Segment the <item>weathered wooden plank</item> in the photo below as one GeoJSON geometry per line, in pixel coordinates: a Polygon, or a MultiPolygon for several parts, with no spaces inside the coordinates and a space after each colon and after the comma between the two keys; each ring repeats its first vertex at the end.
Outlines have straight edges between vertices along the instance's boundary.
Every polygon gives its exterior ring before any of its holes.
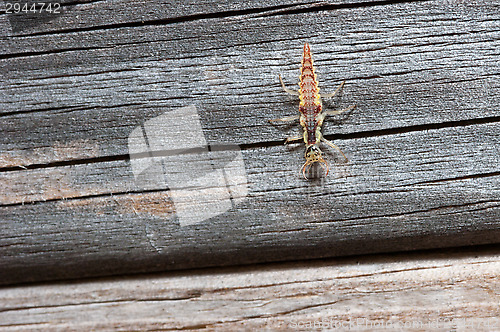
{"type": "MultiPolygon", "coordinates": [[[[126,0],[106,2],[78,0],[76,1],[57,1],[62,4],[61,9],[54,13],[45,12],[36,14],[30,13],[22,15],[9,15],[9,23],[11,34],[20,35],[45,34],[73,31],[104,29],[129,25],[133,26],[165,24],[214,17],[226,17],[242,15],[266,15],[307,8],[322,6],[327,7],[324,2],[302,4],[302,1],[292,0],[273,0],[264,2],[256,1],[236,4],[232,1],[221,1],[203,0],[199,1],[187,0],[179,0],[164,2],[153,2],[146,5],[142,0],[126,0]]],[[[356,3],[351,0],[344,3],[356,3]]],[[[18,1],[23,5],[26,1],[18,1]]],[[[2,9],[6,10],[6,5],[2,9]]]]}
{"type": "MultiPolygon", "coordinates": [[[[351,160],[349,164],[335,163],[332,175],[319,181],[308,182],[299,176],[302,151],[281,146],[243,150],[248,188],[248,196],[237,197],[239,204],[219,215],[186,226],[178,215],[184,211],[172,198],[172,193],[156,175],[135,182],[129,163],[121,161],[38,170],[39,178],[26,178],[26,182],[2,197],[5,206],[1,208],[1,225],[3,236],[1,240],[0,279],[4,282],[96,275],[282,260],[496,242],[500,235],[500,208],[498,140],[498,124],[479,125],[339,141],[351,160]],[[39,203],[22,205],[23,192],[27,200],[39,203]]],[[[5,172],[2,180],[6,188],[16,188],[16,183],[22,182],[23,172],[5,172]]],[[[203,208],[196,196],[185,201],[188,211],[203,208]]],[[[167,166],[172,169],[182,169],[173,160],[167,166]]],[[[217,195],[216,188],[196,187],[197,190],[215,190],[212,195],[217,195]]],[[[234,170],[226,168],[227,174],[234,174],[234,170]]]]}
{"type": "Polygon", "coordinates": [[[0,59],[2,68],[6,69],[0,110],[4,112],[0,146],[2,167],[43,164],[64,160],[127,154],[127,138],[131,131],[145,121],[173,109],[192,104],[196,105],[209,142],[254,143],[273,141],[282,138],[282,132],[267,123],[267,119],[294,112],[297,106],[281,91],[276,77],[281,71],[289,84],[295,84],[301,44],[306,39],[313,44],[323,88],[332,90],[341,79],[348,79],[341,104],[357,103],[359,108],[334,131],[348,134],[366,131],[472,119],[491,119],[498,122],[499,78],[498,49],[498,10],[492,2],[484,1],[473,7],[465,5],[451,7],[440,2],[411,3],[337,10],[318,13],[308,13],[248,19],[218,18],[169,24],[167,35],[163,25],[122,28],[61,34],[57,39],[51,35],[10,38],[5,43],[5,52],[10,55],[25,51],[37,54],[0,59]],[[326,38],[334,34],[338,39],[326,38]]]}
{"type": "MultiPolygon", "coordinates": [[[[223,0],[219,1],[207,0],[198,1],[190,0],[179,0],[164,2],[153,2],[146,5],[141,0],[123,0],[108,2],[78,0],[74,1],[49,1],[45,3],[58,3],[62,6],[53,12],[49,11],[21,13],[7,16],[8,19],[3,21],[0,37],[7,35],[23,36],[72,32],[87,30],[110,29],[119,27],[169,24],[187,21],[193,21],[208,18],[240,17],[242,16],[253,17],[277,15],[284,15],[298,12],[319,11],[324,11],[356,6],[360,7],[384,4],[376,0],[339,0],[332,4],[324,1],[312,2],[306,2],[295,0],[285,0],[255,1],[236,4],[232,1],[223,0]]],[[[7,11],[7,8],[14,9],[2,3],[0,7],[1,11],[7,11]]],[[[18,1],[22,6],[27,2],[31,8],[32,1],[18,1]]],[[[393,3],[409,1],[401,0],[393,3]]]]}
{"type": "MultiPolygon", "coordinates": [[[[350,160],[347,164],[335,150],[325,150],[327,159],[331,166],[332,175],[320,181],[322,186],[318,189],[344,196],[373,191],[423,185],[427,183],[453,181],[469,178],[500,175],[500,157],[497,150],[500,143],[500,123],[456,127],[336,141],[346,152],[350,160]]],[[[170,187],[162,181],[158,181],[158,172],[163,173],[162,169],[153,169],[141,178],[135,178],[133,164],[138,160],[133,159],[101,162],[4,172],[0,173],[0,182],[4,188],[0,196],[0,204],[7,205],[69,199],[89,196],[112,195],[149,190],[166,190],[170,187]]],[[[279,191],[289,188],[300,188],[309,183],[302,178],[299,171],[303,163],[303,144],[281,145],[254,148],[250,147],[242,151],[245,169],[252,192],[266,192],[272,189],[279,191]]],[[[182,163],[192,164],[201,158],[207,158],[210,163],[209,155],[193,154],[173,160],[164,158],[172,169],[183,169],[182,163]]],[[[146,155],[140,158],[151,164],[156,160],[146,155]]],[[[492,188],[492,198],[500,198],[494,195],[496,188],[492,188]]]]}
{"type": "Polygon", "coordinates": [[[409,331],[446,331],[455,330],[494,331],[500,328],[499,314],[500,286],[498,275],[500,268],[499,247],[495,246],[470,250],[446,250],[439,252],[361,257],[255,266],[251,267],[202,270],[127,278],[4,288],[0,290],[0,329],[12,331],[31,329],[76,331],[103,330],[124,330],[215,329],[219,331],[250,330],[292,330],[309,331],[319,329],[354,329],[362,331],[393,329],[409,331]]]}
{"type": "MultiPolygon", "coordinates": [[[[114,26],[100,27],[106,18],[88,9],[85,13],[101,18],[79,29],[63,31],[71,16],[63,16],[53,25],[2,37],[0,62],[3,78],[0,84],[0,162],[2,183],[8,188],[1,196],[2,248],[0,278],[3,283],[280,260],[494,242],[499,238],[498,107],[500,87],[498,57],[500,29],[497,4],[487,1],[452,6],[436,1],[421,3],[392,4],[281,14],[265,17],[251,10],[234,16],[224,14],[173,21],[128,24],[125,20],[114,26]],[[328,125],[326,133],[339,132],[333,137],[352,160],[349,165],[331,163],[336,173],[324,180],[308,182],[297,176],[302,162],[302,150],[282,146],[279,141],[296,130],[291,127],[272,127],[266,120],[296,111],[296,103],[282,93],[275,75],[281,71],[289,85],[296,77],[302,42],[312,42],[323,89],[334,89],[340,80],[348,79],[341,103],[330,103],[330,107],[357,103],[358,109],[340,118],[342,126],[328,125]],[[159,122],[188,143],[202,139],[215,147],[223,143],[242,148],[242,159],[234,159],[235,149],[217,153],[229,159],[185,155],[151,166],[155,171],[135,180],[129,157],[130,137],[135,131],[149,133],[148,124],[187,105],[194,105],[202,130],[180,130],[175,121],[159,122]],[[235,186],[205,185],[200,193],[236,206],[217,216],[191,224],[181,223],[180,211],[208,213],[210,203],[201,206],[199,198],[182,190],[182,169],[201,163],[206,174],[213,162],[246,177],[234,193],[235,186]],[[169,177],[177,178],[178,191],[172,189],[169,177]]],[[[165,132],[158,124],[153,132],[165,132]]],[[[151,138],[143,145],[159,143],[151,138]]],[[[100,1],[91,6],[108,6],[100,1]]]]}

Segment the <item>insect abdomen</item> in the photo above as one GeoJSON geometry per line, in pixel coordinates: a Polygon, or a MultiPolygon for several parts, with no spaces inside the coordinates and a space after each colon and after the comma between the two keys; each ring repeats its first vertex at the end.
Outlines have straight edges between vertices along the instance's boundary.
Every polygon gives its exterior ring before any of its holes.
{"type": "Polygon", "coordinates": [[[299,93],[300,103],[299,110],[305,117],[304,129],[307,133],[307,144],[316,144],[317,137],[316,136],[316,131],[318,124],[316,117],[321,112],[322,108],[319,92],[319,89],[311,52],[309,44],[305,42],[303,53],[300,81],[299,86],[300,86],[299,93]]]}

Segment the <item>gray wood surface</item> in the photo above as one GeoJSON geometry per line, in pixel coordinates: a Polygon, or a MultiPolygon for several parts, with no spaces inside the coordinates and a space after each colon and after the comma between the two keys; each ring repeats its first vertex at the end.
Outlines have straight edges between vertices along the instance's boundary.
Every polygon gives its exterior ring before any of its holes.
{"type": "MultiPolygon", "coordinates": [[[[346,2],[336,5],[273,1],[236,8],[232,2],[185,2],[179,7],[117,1],[73,4],[56,16],[29,21],[7,15],[2,15],[0,105],[0,182],[3,188],[0,197],[0,283],[6,283],[296,259],[497,242],[500,236],[499,99],[500,16],[498,4],[490,1],[451,4],[447,2],[369,3],[346,2]],[[129,138],[135,130],[147,132],[147,123],[190,104],[196,110],[206,142],[211,146],[230,145],[241,150],[244,169],[239,195],[231,198],[237,205],[220,215],[192,225],[179,224],[179,207],[173,203],[171,185],[163,180],[160,166],[143,178],[134,177],[132,164],[149,156],[129,157],[129,138]],[[340,97],[324,103],[329,110],[357,103],[356,110],[328,120],[324,131],[350,158],[347,164],[332,149],[324,149],[332,170],[329,177],[307,181],[298,174],[304,158],[302,145],[283,146],[283,139],[298,132],[298,125],[271,126],[266,120],[295,113],[298,101],[282,92],[276,74],[281,73],[290,88],[297,83],[302,43],[311,43],[322,91],[333,91],[342,80],[348,81],[340,97]]],[[[214,159],[206,154],[188,154],[168,162],[168,167],[179,170],[197,163],[210,164],[214,159]]],[[[242,165],[228,162],[238,153],[232,150],[219,155],[218,163],[237,173],[242,165]]],[[[185,203],[204,213],[197,199],[188,197],[185,203]]],[[[220,187],[201,186],[218,200],[220,187]]],[[[165,124],[175,133],[175,120],[165,124]]]]}
{"type": "Polygon", "coordinates": [[[496,331],[500,329],[500,283],[498,277],[500,266],[499,247],[469,250],[444,250],[440,252],[368,256],[303,262],[264,264],[248,267],[173,272],[158,275],[36,285],[27,285],[0,289],[0,331],[36,330],[41,331],[89,331],[204,330],[233,331],[237,330],[298,331],[334,330],[381,331],[393,330],[412,331],[496,331]]]}

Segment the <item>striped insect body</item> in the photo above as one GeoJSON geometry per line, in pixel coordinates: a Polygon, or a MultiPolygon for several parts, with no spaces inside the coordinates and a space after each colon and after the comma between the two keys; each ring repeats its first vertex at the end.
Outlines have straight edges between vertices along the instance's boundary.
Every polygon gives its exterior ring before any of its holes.
{"type": "Polygon", "coordinates": [[[299,106],[299,112],[303,115],[305,123],[301,125],[304,127],[304,142],[309,145],[316,144],[317,138],[316,132],[319,123],[317,117],[321,112],[322,106],[316,74],[309,45],[305,43],[304,47],[301,71],[299,87],[300,85],[299,94],[300,103],[299,106]]]}
{"type": "Polygon", "coordinates": [[[303,176],[307,179],[306,173],[313,163],[320,163],[325,170],[326,176],[329,171],[328,165],[322,155],[322,152],[319,146],[320,142],[324,142],[337,150],[347,159],[341,150],[334,144],[323,137],[321,133],[321,126],[326,115],[335,115],[355,108],[355,104],[343,110],[329,111],[323,112],[321,98],[324,97],[329,98],[334,96],[343,86],[344,82],[331,94],[320,94],[311,51],[309,43],[305,43],[303,50],[299,87],[298,91],[293,90],[286,88],[280,75],[279,78],[283,88],[287,93],[298,96],[300,101],[299,106],[299,115],[270,120],[270,122],[274,122],[278,121],[285,122],[299,119],[301,125],[303,129],[303,136],[291,137],[286,140],[286,143],[298,140],[303,139],[306,146],[304,157],[306,161],[301,169],[303,176]]]}

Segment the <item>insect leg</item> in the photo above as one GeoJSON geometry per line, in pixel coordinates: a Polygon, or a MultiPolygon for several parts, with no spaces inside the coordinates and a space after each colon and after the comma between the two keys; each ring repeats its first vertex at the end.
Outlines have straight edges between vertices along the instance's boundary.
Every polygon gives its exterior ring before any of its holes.
{"type": "Polygon", "coordinates": [[[329,111],[325,111],[321,114],[328,115],[336,115],[344,112],[347,111],[354,109],[356,106],[357,105],[352,105],[346,108],[341,110],[329,111]]]}
{"type": "Polygon", "coordinates": [[[299,92],[297,91],[286,88],[286,87],[281,77],[281,75],[279,75],[279,77],[282,87],[283,88],[285,92],[290,93],[288,94],[299,96],[299,92]]]}
{"type": "Polygon", "coordinates": [[[337,92],[341,90],[345,83],[345,81],[343,81],[339,86],[333,93],[327,94],[321,94],[319,95],[323,98],[330,98],[336,95],[337,92]]]}
{"type": "Polygon", "coordinates": [[[300,115],[292,115],[294,116],[289,116],[281,118],[268,120],[268,121],[272,123],[275,122],[281,121],[282,122],[289,122],[294,121],[299,119],[300,115]]]}
{"type": "Polygon", "coordinates": [[[347,163],[348,159],[347,158],[340,148],[334,144],[330,141],[326,139],[325,139],[322,135],[321,140],[327,144],[331,147],[337,150],[342,154],[346,161],[347,163]]]}
{"type": "Polygon", "coordinates": [[[303,136],[294,136],[292,137],[288,137],[285,142],[284,144],[287,144],[291,142],[303,139],[303,136]]]}

